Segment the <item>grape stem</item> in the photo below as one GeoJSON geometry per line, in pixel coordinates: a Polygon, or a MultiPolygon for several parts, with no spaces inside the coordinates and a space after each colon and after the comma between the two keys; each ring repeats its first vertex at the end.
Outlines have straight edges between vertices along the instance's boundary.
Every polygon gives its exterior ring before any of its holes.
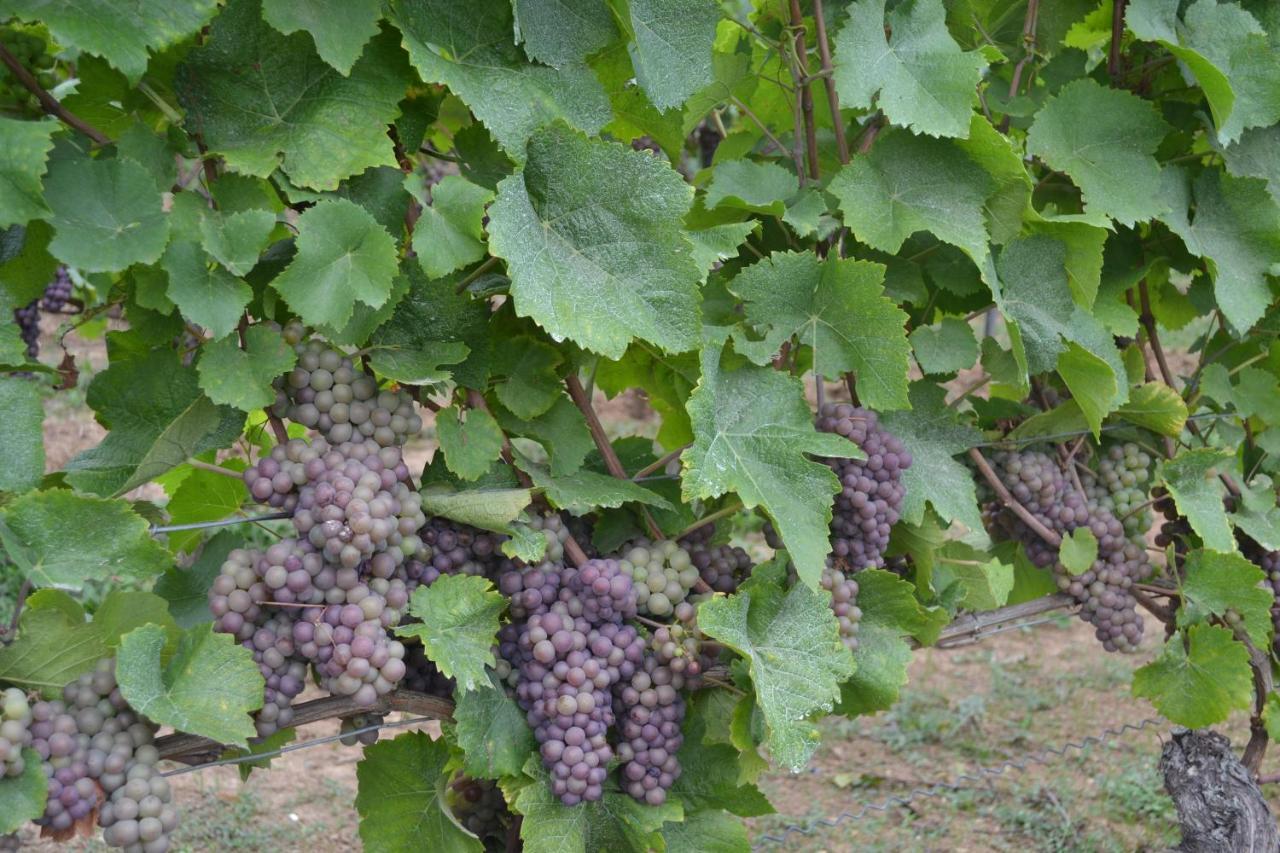
{"type": "MultiPolygon", "coordinates": [[[[1017,95],[1021,84],[1022,76],[1025,67],[1035,54],[1036,48],[1036,29],[1038,17],[1039,0],[1028,0],[1025,16],[1022,37],[1024,49],[1024,53],[1014,68],[1008,93],[1008,97],[1010,101],[1017,95]]],[[[998,128],[1001,133],[1008,133],[1012,116],[1007,113],[1003,118],[998,128]]]]}
{"type": "Polygon", "coordinates": [[[8,629],[8,637],[6,642],[12,642],[16,635],[25,602],[31,590],[32,586],[30,579],[24,579],[17,596],[14,606],[13,612],[8,629]]]}
{"type": "MultiPolygon", "coordinates": [[[[819,178],[818,150],[811,79],[808,73],[807,46],[803,15],[799,0],[790,0],[790,28],[794,35],[793,59],[789,64],[793,77],[793,81],[799,92],[801,120],[802,128],[797,126],[797,131],[802,131],[805,139],[808,177],[815,184],[819,178]]],[[[838,124],[839,115],[836,111],[833,116],[838,124]]]]}
{"type": "Polygon", "coordinates": [[[977,448],[970,448],[968,454],[980,472],[999,497],[1003,505],[1012,511],[1043,540],[1056,548],[1061,546],[1061,536],[1047,527],[1016,500],[994,472],[985,458],[977,448]]]}
{"type": "Polygon", "coordinates": [[[839,99],[833,76],[833,65],[827,33],[822,0],[814,0],[812,9],[815,29],[815,37],[822,71],[821,75],[825,88],[833,123],[833,128],[838,156],[842,164],[847,165],[850,161],[850,153],[843,121],[840,117],[839,99]]]}
{"type": "Polygon", "coordinates": [[[102,132],[66,108],[37,82],[36,78],[14,56],[4,45],[0,43],[0,61],[12,72],[19,82],[35,96],[46,113],[57,118],[69,126],[93,140],[97,144],[103,146],[111,144],[111,140],[102,132]]]}
{"type": "Polygon", "coordinates": [[[719,520],[741,511],[745,507],[741,501],[734,501],[729,505],[705,516],[694,522],[676,535],[677,540],[719,520]]]}
{"type": "Polygon", "coordinates": [[[687,449],[693,445],[690,443],[682,446],[666,454],[661,458],[637,471],[631,478],[634,481],[638,481],[658,470],[665,468],[671,462],[676,459],[687,449]]]}
{"type": "Polygon", "coordinates": [[[191,459],[186,463],[191,467],[195,469],[223,475],[237,479],[242,479],[242,473],[214,464],[208,463],[195,459],[191,459]]]}

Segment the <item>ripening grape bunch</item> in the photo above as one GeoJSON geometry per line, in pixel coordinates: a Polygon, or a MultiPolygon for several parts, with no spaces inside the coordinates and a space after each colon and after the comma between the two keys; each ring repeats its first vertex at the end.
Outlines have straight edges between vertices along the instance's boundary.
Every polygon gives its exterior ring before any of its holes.
{"type": "Polygon", "coordinates": [[[1149,500],[1148,486],[1151,479],[1152,457],[1134,442],[1112,445],[1098,460],[1096,474],[1084,483],[1088,499],[1121,520],[1127,535],[1139,545],[1154,523],[1154,513],[1147,505],[1149,500]]]}
{"type": "Polygon", "coordinates": [[[25,345],[28,358],[35,359],[39,354],[40,320],[41,312],[60,313],[72,296],[74,289],[70,274],[65,265],[58,265],[54,279],[47,285],[43,294],[25,305],[13,309],[14,318],[19,330],[20,336],[25,345]]]}
{"type": "Polygon", "coordinates": [[[508,849],[508,832],[514,818],[508,807],[501,791],[495,782],[461,776],[450,782],[447,800],[453,814],[465,829],[480,839],[486,850],[497,850],[504,851],[508,849]]]}
{"type": "MultiPolygon", "coordinates": [[[[6,26],[0,28],[0,40],[19,63],[32,73],[38,84],[47,91],[58,84],[57,59],[47,51],[49,47],[46,41],[38,35],[18,28],[6,26]]],[[[19,82],[7,66],[0,65],[0,111],[20,112],[34,117],[40,113],[39,103],[35,96],[19,82]]]]}
{"type": "Polygon", "coordinates": [[[999,532],[1022,543],[1034,565],[1052,569],[1058,588],[1073,597],[1081,606],[1080,617],[1095,627],[1095,633],[1107,651],[1135,651],[1144,630],[1131,587],[1152,573],[1145,547],[1130,541],[1122,524],[1110,511],[1089,500],[1071,485],[1056,460],[1043,452],[1023,451],[997,453],[991,466],[1012,496],[1045,526],[1063,536],[1086,526],[1097,540],[1097,556],[1091,567],[1076,576],[1060,562],[1058,551],[1009,510],[992,503],[984,515],[993,534],[999,532]]]}

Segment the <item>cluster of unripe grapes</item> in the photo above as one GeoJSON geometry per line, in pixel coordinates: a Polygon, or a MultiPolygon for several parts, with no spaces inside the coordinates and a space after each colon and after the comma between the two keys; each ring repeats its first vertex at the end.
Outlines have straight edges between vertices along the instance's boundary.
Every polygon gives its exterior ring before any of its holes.
{"type": "MultiPolygon", "coordinates": [[[[0,42],[35,78],[37,83],[46,91],[57,85],[56,58],[48,52],[48,43],[39,35],[7,26],[0,28],[0,42]]],[[[36,96],[19,81],[6,66],[0,64],[0,113],[17,113],[30,116],[38,113],[40,109],[36,96]]]]}
{"type": "Polygon", "coordinates": [[[1133,442],[1113,445],[1098,459],[1096,476],[1089,478],[1085,484],[1087,496],[1091,502],[1108,511],[1122,522],[1126,535],[1141,545],[1146,534],[1152,527],[1154,515],[1148,504],[1148,487],[1150,482],[1152,461],[1151,456],[1133,442]]]}

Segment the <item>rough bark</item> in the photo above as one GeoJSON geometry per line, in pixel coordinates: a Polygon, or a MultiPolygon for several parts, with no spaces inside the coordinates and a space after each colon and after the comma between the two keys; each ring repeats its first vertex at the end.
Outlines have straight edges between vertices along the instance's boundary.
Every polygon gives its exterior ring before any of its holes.
{"type": "Polygon", "coordinates": [[[1226,851],[1280,851],[1280,832],[1261,792],[1251,775],[1232,751],[1227,738],[1213,731],[1175,731],[1161,753],[1160,768],[1167,790],[1174,801],[1184,837],[1177,849],[1189,853],[1222,853],[1226,851]]]}

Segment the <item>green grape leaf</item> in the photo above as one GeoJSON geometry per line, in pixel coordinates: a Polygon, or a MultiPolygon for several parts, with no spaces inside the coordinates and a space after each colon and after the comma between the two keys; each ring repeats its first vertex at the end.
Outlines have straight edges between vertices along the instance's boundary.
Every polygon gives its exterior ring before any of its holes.
{"type": "Polygon", "coordinates": [[[156,625],[165,631],[164,656],[172,655],[182,634],[174,619],[169,613],[167,600],[153,593],[133,590],[115,589],[108,593],[94,614],[93,623],[97,626],[108,649],[114,654],[118,649],[123,636],[144,625],[156,625]]]}
{"type": "Polygon", "coordinates": [[[85,272],[115,272],[136,263],[151,263],[159,259],[169,238],[169,221],[163,209],[160,188],[147,170],[132,160],[68,158],[51,162],[44,184],[45,201],[52,212],[48,219],[55,232],[48,251],[60,260],[85,272]]]}
{"type": "Polygon", "coordinates": [[[1028,153],[1041,158],[1049,167],[1067,174],[1080,189],[1087,214],[1107,216],[1126,226],[1149,220],[1164,212],[1159,191],[1160,167],[1153,155],[1169,129],[1153,105],[1122,89],[1106,88],[1087,78],[1067,84],[1038,112],[1027,137],[1028,153]]]}
{"type": "Polygon", "coordinates": [[[943,241],[962,249],[982,270],[989,258],[985,203],[996,187],[991,176],[954,141],[914,136],[902,131],[883,134],[869,153],[857,156],[834,176],[827,189],[838,199],[845,223],[858,239],[879,250],[895,254],[911,234],[927,230],[943,241]]]}
{"type": "Polygon", "coordinates": [[[683,821],[664,824],[661,832],[667,853],[746,853],[752,848],[745,823],[724,812],[711,810],[687,813],[683,821]]]}
{"type": "Polygon", "coordinates": [[[1280,125],[1263,128],[1257,128],[1246,131],[1237,142],[1225,147],[1222,151],[1228,173],[1238,177],[1250,177],[1264,180],[1273,200],[1280,204],[1280,125]]]}
{"type": "Polygon", "coordinates": [[[0,649],[0,680],[26,690],[36,690],[49,697],[60,696],[63,687],[81,675],[92,670],[100,659],[109,654],[99,626],[84,621],[83,614],[75,615],[50,607],[36,608],[29,605],[22,614],[17,639],[0,649]]]}
{"type": "Polygon", "coordinates": [[[789,590],[757,568],[751,581],[730,597],[714,597],[698,606],[698,625],[705,634],[733,648],[748,660],[757,704],[769,729],[766,743],[774,760],[796,772],[803,768],[817,746],[817,728],[808,718],[817,711],[829,710],[839,697],[840,685],[854,673],[853,659],[839,638],[836,623],[824,595],[798,583],[789,590]]]}
{"type": "Polygon", "coordinates": [[[886,0],[859,0],[849,8],[849,20],[835,37],[835,84],[843,107],[871,108],[874,96],[879,92],[878,105],[891,122],[931,136],[967,137],[979,80],[986,65],[980,51],[963,51],[948,32],[943,4],[929,0],[911,0],[897,5],[886,15],[886,0]]]}
{"type": "Polygon", "coordinates": [[[222,156],[230,170],[267,178],[279,165],[295,185],[324,190],[336,189],[341,180],[377,165],[396,166],[393,149],[385,129],[398,115],[406,79],[403,54],[390,32],[374,38],[347,75],[342,75],[317,54],[310,36],[299,32],[287,37],[266,23],[258,0],[232,0],[214,21],[205,43],[190,51],[176,73],[175,89],[191,123],[199,127],[211,152],[222,156]]]}
{"type": "Polygon", "coordinates": [[[35,585],[80,590],[86,582],[123,578],[144,581],[161,573],[171,562],[168,552],[150,537],[147,522],[124,501],[93,498],[62,489],[27,493],[8,503],[0,517],[0,539],[9,557],[35,585]]]}
{"type": "Polygon", "coordinates": [[[11,376],[0,376],[0,411],[5,412],[5,428],[0,435],[0,457],[5,461],[0,467],[0,492],[20,493],[38,486],[44,474],[45,456],[42,426],[44,413],[39,387],[27,379],[11,376]]]}
{"type": "Polygon", "coordinates": [[[526,54],[534,60],[556,68],[579,63],[616,40],[618,33],[610,9],[596,0],[514,0],[515,28],[526,54]]]}
{"type": "Polygon", "coordinates": [[[209,258],[198,243],[184,240],[176,240],[169,245],[160,263],[168,277],[167,298],[180,309],[185,318],[207,329],[215,339],[226,336],[235,329],[253,295],[252,289],[246,282],[219,266],[211,264],[209,258]]]}
{"type": "Polygon", "coordinates": [[[548,455],[549,471],[553,477],[565,476],[579,470],[589,454],[595,447],[583,414],[567,397],[561,395],[549,410],[530,420],[522,419],[502,408],[496,411],[497,421],[508,435],[525,437],[540,442],[548,455]]]}
{"type": "Polygon", "coordinates": [[[741,817],[753,817],[774,813],[775,809],[755,784],[740,783],[738,775],[739,751],[727,743],[707,743],[701,738],[687,737],[680,749],[678,755],[682,771],[671,790],[671,794],[679,799],[688,811],[715,810],[723,809],[741,817]]]}
{"type": "Polygon", "coordinates": [[[424,732],[409,732],[391,740],[385,740],[366,748],[357,768],[358,792],[355,805],[361,817],[359,830],[364,849],[370,853],[409,853],[426,850],[456,853],[463,851],[482,853],[484,848],[480,841],[459,826],[447,805],[446,792],[450,776],[447,767],[451,759],[450,748],[443,738],[433,740],[424,732]]]}
{"type": "Polygon", "coordinates": [[[858,646],[853,655],[855,666],[852,678],[843,683],[837,712],[850,716],[888,709],[897,701],[900,689],[907,682],[907,668],[912,657],[912,650],[906,639],[909,635],[926,645],[932,643],[949,620],[946,610],[940,607],[926,608],[916,599],[913,585],[887,571],[871,569],[857,573],[858,604],[864,615],[858,626],[858,646]]]}
{"type": "Polygon", "coordinates": [[[1071,575],[1078,576],[1089,570],[1097,559],[1098,553],[1098,542],[1095,536],[1088,527],[1083,526],[1062,537],[1062,542],[1059,551],[1059,560],[1071,575]]]}
{"type": "Polygon", "coordinates": [[[429,277],[438,278],[486,257],[486,249],[483,239],[483,219],[486,207],[494,198],[494,192],[456,175],[448,175],[431,188],[429,203],[423,191],[422,177],[416,174],[405,178],[406,187],[423,205],[422,214],[414,227],[413,248],[423,269],[429,277]]]}
{"type": "Polygon", "coordinates": [[[1161,714],[1175,724],[1192,728],[1201,728],[1225,721],[1232,711],[1249,709],[1253,698],[1252,673],[1249,662],[1249,652],[1243,644],[1235,640],[1230,630],[1216,625],[1199,624],[1181,631],[1169,640],[1156,660],[1134,672],[1132,695],[1149,699],[1161,714]]]}
{"type": "MultiPolygon", "coordinates": [[[[954,317],[944,317],[938,324],[931,326],[917,326],[908,337],[917,362],[924,374],[946,374],[972,367],[978,359],[978,344],[972,327],[961,319],[954,317]]],[[[859,376],[859,393],[861,394],[862,380],[859,376]]]]}
{"type": "Polygon", "coordinates": [[[697,281],[702,277],[681,223],[691,203],[692,190],[666,162],[615,143],[590,140],[560,123],[538,132],[530,140],[524,170],[504,180],[490,209],[490,251],[507,260],[516,312],[533,319],[554,336],[568,339],[613,359],[621,358],[632,338],[648,341],[671,353],[694,348],[698,337],[697,281]]]}
{"type": "Polygon", "coordinates": [[[397,629],[398,635],[419,637],[428,657],[437,665],[445,676],[455,679],[461,691],[468,691],[489,684],[485,668],[495,664],[492,649],[499,626],[499,617],[506,605],[506,599],[485,578],[462,575],[444,575],[429,586],[421,586],[412,594],[409,611],[422,622],[407,624],[397,629]]]}
{"type": "Polygon", "coordinates": [[[246,275],[257,263],[262,252],[267,246],[276,223],[276,215],[269,210],[251,209],[229,213],[224,215],[213,211],[207,212],[200,222],[201,244],[205,251],[236,276],[246,275]]]}
{"type": "Polygon", "coordinates": [[[370,366],[380,375],[404,385],[434,385],[447,381],[451,376],[450,367],[466,359],[469,349],[465,344],[458,342],[429,341],[412,348],[402,348],[398,346],[377,346],[371,349],[369,356],[370,366]]]}
{"type": "Polygon", "coordinates": [[[626,503],[639,503],[670,511],[674,509],[665,498],[639,484],[586,469],[582,469],[564,476],[553,476],[545,469],[533,463],[517,451],[515,464],[528,474],[535,488],[543,490],[548,500],[557,507],[574,512],[584,512],[594,509],[619,507],[626,503]]]}
{"type": "Polygon", "coordinates": [[[81,453],[65,465],[67,481],[79,490],[101,495],[121,494],[152,479],[199,453],[228,446],[240,435],[245,415],[231,408],[216,405],[200,392],[196,368],[184,367],[170,351],[158,350],[126,360],[114,362],[91,380],[86,401],[109,432],[99,445],[81,453]]]}
{"type": "MultiPolygon", "coordinates": [[[[236,515],[249,496],[243,480],[238,476],[228,476],[205,470],[192,470],[171,493],[172,497],[165,507],[170,524],[177,525],[221,520],[236,515]]],[[[168,535],[168,544],[171,551],[189,550],[201,540],[202,530],[176,531],[168,535]]],[[[235,466],[225,469],[236,475],[246,466],[239,460],[229,460],[228,464],[235,466]]]]}
{"type": "Polygon", "coordinates": [[[240,645],[232,636],[214,632],[211,625],[198,626],[183,633],[173,656],[167,662],[162,660],[162,653],[167,643],[167,632],[160,626],[151,624],[137,628],[124,636],[118,649],[116,673],[121,692],[134,710],[160,725],[170,725],[176,730],[244,747],[255,734],[251,713],[262,706],[264,682],[250,650],[240,645]]]}
{"type": "Polygon", "coordinates": [[[688,236],[693,244],[693,256],[700,269],[709,270],[718,261],[727,260],[738,256],[739,248],[760,225],[756,219],[741,222],[729,223],[689,231],[688,236]]]}
{"type": "Polygon", "coordinates": [[[1272,299],[1267,277],[1280,253],[1280,206],[1271,198],[1263,182],[1248,178],[1236,178],[1217,169],[1205,169],[1190,186],[1185,172],[1172,167],[1165,169],[1165,193],[1169,200],[1169,213],[1161,218],[1182,239],[1190,253],[1205,259],[1213,279],[1215,297],[1223,313],[1237,332],[1244,333],[1263,316],[1272,299]],[[1194,199],[1195,219],[1190,219],[1189,208],[1194,199]]]}
{"type": "Polygon", "coordinates": [[[214,403],[232,406],[246,412],[266,407],[275,401],[275,392],[272,381],[290,371],[296,362],[296,354],[277,332],[260,324],[245,329],[243,350],[233,335],[204,345],[198,365],[200,387],[214,403]]]}
{"type": "Polygon", "coordinates": [[[1177,21],[1178,0],[1135,0],[1126,10],[1125,24],[1138,39],[1163,43],[1195,77],[1205,95],[1218,128],[1218,139],[1226,144],[1235,140],[1248,128],[1272,125],[1280,119],[1280,65],[1273,61],[1274,47],[1256,18],[1238,4],[1201,0],[1187,6],[1183,22],[1177,21]]]}
{"type": "Polygon", "coordinates": [[[73,0],[0,0],[0,19],[15,16],[30,20],[39,18],[47,26],[60,44],[102,57],[136,84],[147,69],[150,51],[159,52],[196,32],[207,23],[217,9],[216,0],[195,0],[178,4],[157,0],[94,0],[90,4],[73,0]]]}
{"type": "Polygon", "coordinates": [[[1251,483],[1241,485],[1241,504],[1235,512],[1229,513],[1230,522],[1265,549],[1270,550],[1280,550],[1280,509],[1278,505],[1276,489],[1272,483],[1271,478],[1265,475],[1258,475],[1251,483]]]}
{"type": "Polygon", "coordinates": [[[740,272],[729,284],[729,289],[745,301],[746,321],[765,335],[759,342],[735,337],[735,347],[758,364],[768,364],[785,342],[795,338],[812,349],[813,370],[831,380],[853,370],[862,401],[879,411],[907,406],[907,370],[910,350],[904,328],[909,317],[883,293],[884,266],[864,261],[829,258],[824,261],[811,252],[774,253],[740,272]]]}
{"type": "Polygon", "coordinates": [[[1223,503],[1224,487],[1218,476],[1218,472],[1229,472],[1235,453],[1226,449],[1200,448],[1181,451],[1174,459],[1162,462],[1156,480],[1163,481],[1174,500],[1180,514],[1186,517],[1192,528],[1208,549],[1225,553],[1236,552],[1236,544],[1223,503]]]}
{"type": "MultiPolygon", "coordinates": [[[[985,560],[979,552],[970,551],[974,559],[950,559],[945,556],[938,556],[932,569],[933,586],[945,595],[947,587],[953,583],[958,585],[960,596],[956,601],[962,609],[974,611],[994,610],[1007,604],[1015,583],[1015,570],[1013,565],[995,557],[985,560]]],[[[950,546],[949,550],[959,548],[958,543],[950,546]]],[[[920,569],[917,561],[917,578],[920,569]]]]}
{"type": "Polygon", "coordinates": [[[307,323],[341,326],[349,320],[357,300],[374,309],[382,306],[389,298],[397,271],[397,253],[394,239],[360,206],[348,200],[335,198],[319,202],[301,215],[298,221],[297,256],[271,284],[307,323]]]}
{"type": "Polygon", "coordinates": [[[657,109],[664,112],[681,106],[696,92],[714,81],[712,54],[720,13],[715,5],[695,0],[629,0],[627,7],[633,37],[628,46],[637,82],[657,109]]]}
{"type": "Polygon", "coordinates": [[[208,607],[208,591],[214,579],[220,572],[221,566],[231,551],[242,544],[237,535],[225,529],[206,542],[197,561],[188,568],[172,566],[155,582],[154,591],[169,603],[169,610],[179,628],[188,629],[213,619],[208,607]]]}
{"type": "Polygon", "coordinates": [[[467,105],[507,153],[521,158],[526,143],[536,130],[559,119],[593,135],[612,119],[608,99],[599,81],[581,63],[567,63],[557,69],[528,62],[513,39],[513,13],[508,3],[493,4],[478,16],[471,0],[393,0],[390,14],[402,33],[411,62],[426,82],[444,84],[467,105]]]}
{"type": "Polygon", "coordinates": [[[841,436],[817,432],[799,380],[768,368],[749,366],[728,372],[721,369],[721,346],[711,342],[702,350],[702,378],[687,405],[695,442],[681,455],[683,499],[715,498],[734,490],[747,508],[762,506],[768,513],[791,554],[803,581],[816,589],[828,551],[828,528],[837,480],[828,467],[805,456],[861,457],[857,446],[841,436]]]}
{"type": "Polygon", "coordinates": [[[502,782],[506,798],[516,812],[523,816],[520,832],[524,853],[556,853],[605,850],[634,853],[643,853],[655,849],[655,838],[663,823],[683,819],[683,809],[679,803],[671,799],[658,807],[640,803],[625,794],[608,792],[602,800],[565,807],[551,791],[549,780],[539,757],[534,755],[527,760],[524,772],[528,778],[502,782]]]}
{"type": "MultiPolygon", "coordinates": [[[[7,297],[14,303],[9,307],[19,307],[42,295],[47,284],[55,275],[58,263],[46,250],[53,234],[50,227],[45,221],[33,220],[25,226],[14,226],[6,230],[0,230],[0,303],[7,297]]],[[[13,341],[25,356],[25,345],[16,336],[16,327],[7,326],[15,332],[13,341]]]]}
{"type": "Polygon", "coordinates": [[[507,693],[503,685],[490,674],[488,686],[462,692],[457,698],[453,714],[457,743],[464,752],[464,772],[475,778],[492,779],[519,774],[526,759],[537,747],[534,736],[526,721],[525,713],[507,693]]]}
{"type": "Polygon", "coordinates": [[[36,820],[43,815],[47,801],[48,779],[39,754],[32,748],[26,747],[21,750],[23,769],[20,775],[0,777],[0,835],[15,833],[28,821],[36,820]]]}
{"type": "Polygon", "coordinates": [[[302,29],[310,34],[320,57],[344,76],[348,75],[363,51],[364,46],[378,31],[378,20],[381,15],[381,3],[376,0],[262,0],[262,16],[268,23],[287,36],[302,29]]]}
{"type": "Polygon", "coordinates": [[[496,420],[486,411],[475,409],[468,411],[464,420],[460,420],[462,413],[454,407],[449,407],[437,413],[436,421],[437,437],[447,465],[462,480],[474,480],[482,476],[501,455],[503,444],[503,433],[496,420]]]}
{"type": "Polygon", "coordinates": [[[600,360],[597,364],[596,378],[598,386],[609,395],[616,395],[632,387],[643,389],[647,395],[649,404],[663,419],[657,434],[657,441],[665,448],[672,449],[689,443],[694,438],[685,404],[699,378],[698,357],[696,353],[665,355],[643,345],[632,345],[620,361],[600,360]]]}
{"type": "Polygon", "coordinates": [[[972,530],[981,530],[982,526],[972,472],[953,457],[982,442],[982,435],[976,429],[960,420],[955,410],[946,406],[944,389],[927,382],[915,382],[909,390],[910,411],[885,413],[881,419],[884,427],[900,438],[913,457],[913,465],[902,473],[902,481],[906,490],[902,508],[902,519],[917,525],[924,520],[926,502],[930,503],[945,521],[959,521],[972,530]]]}
{"type": "Polygon", "coordinates": [[[737,159],[717,163],[712,172],[711,182],[707,187],[704,202],[707,209],[713,209],[719,206],[733,207],[774,216],[783,216],[786,212],[786,201],[797,194],[799,185],[796,175],[776,163],[737,159]]]}
{"type": "Polygon", "coordinates": [[[502,405],[521,418],[535,418],[549,410],[556,402],[564,397],[563,386],[556,370],[564,359],[554,346],[530,336],[519,336],[506,339],[493,356],[493,373],[506,377],[495,386],[495,394],[502,405]]]}
{"type": "Polygon", "coordinates": [[[1177,610],[1178,624],[1184,627],[1207,621],[1210,615],[1225,617],[1230,610],[1241,619],[1245,631],[1258,649],[1268,649],[1273,631],[1271,609],[1274,599],[1272,592],[1263,585],[1264,573],[1259,567],[1239,554],[1227,554],[1198,549],[1188,555],[1185,562],[1185,576],[1181,588],[1184,603],[1177,610]]]}
{"type": "Polygon", "coordinates": [[[429,515],[437,515],[487,530],[505,532],[510,524],[521,514],[531,501],[530,489],[495,489],[487,488],[456,492],[442,492],[427,490],[421,494],[423,509],[429,515]]]}
{"type": "Polygon", "coordinates": [[[1177,391],[1161,382],[1149,382],[1130,389],[1130,400],[1116,411],[1117,416],[1134,424],[1159,434],[1175,438],[1181,434],[1188,416],[1187,406],[1177,391]]]}
{"type": "Polygon", "coordinates": [[[46,158],[53,145],[51,136],[58,126],[52,122],[22,121],[0,117],[0,229],[43,216],[50,212],[43,198],[41,179],[46,170],[46,158]]]}

